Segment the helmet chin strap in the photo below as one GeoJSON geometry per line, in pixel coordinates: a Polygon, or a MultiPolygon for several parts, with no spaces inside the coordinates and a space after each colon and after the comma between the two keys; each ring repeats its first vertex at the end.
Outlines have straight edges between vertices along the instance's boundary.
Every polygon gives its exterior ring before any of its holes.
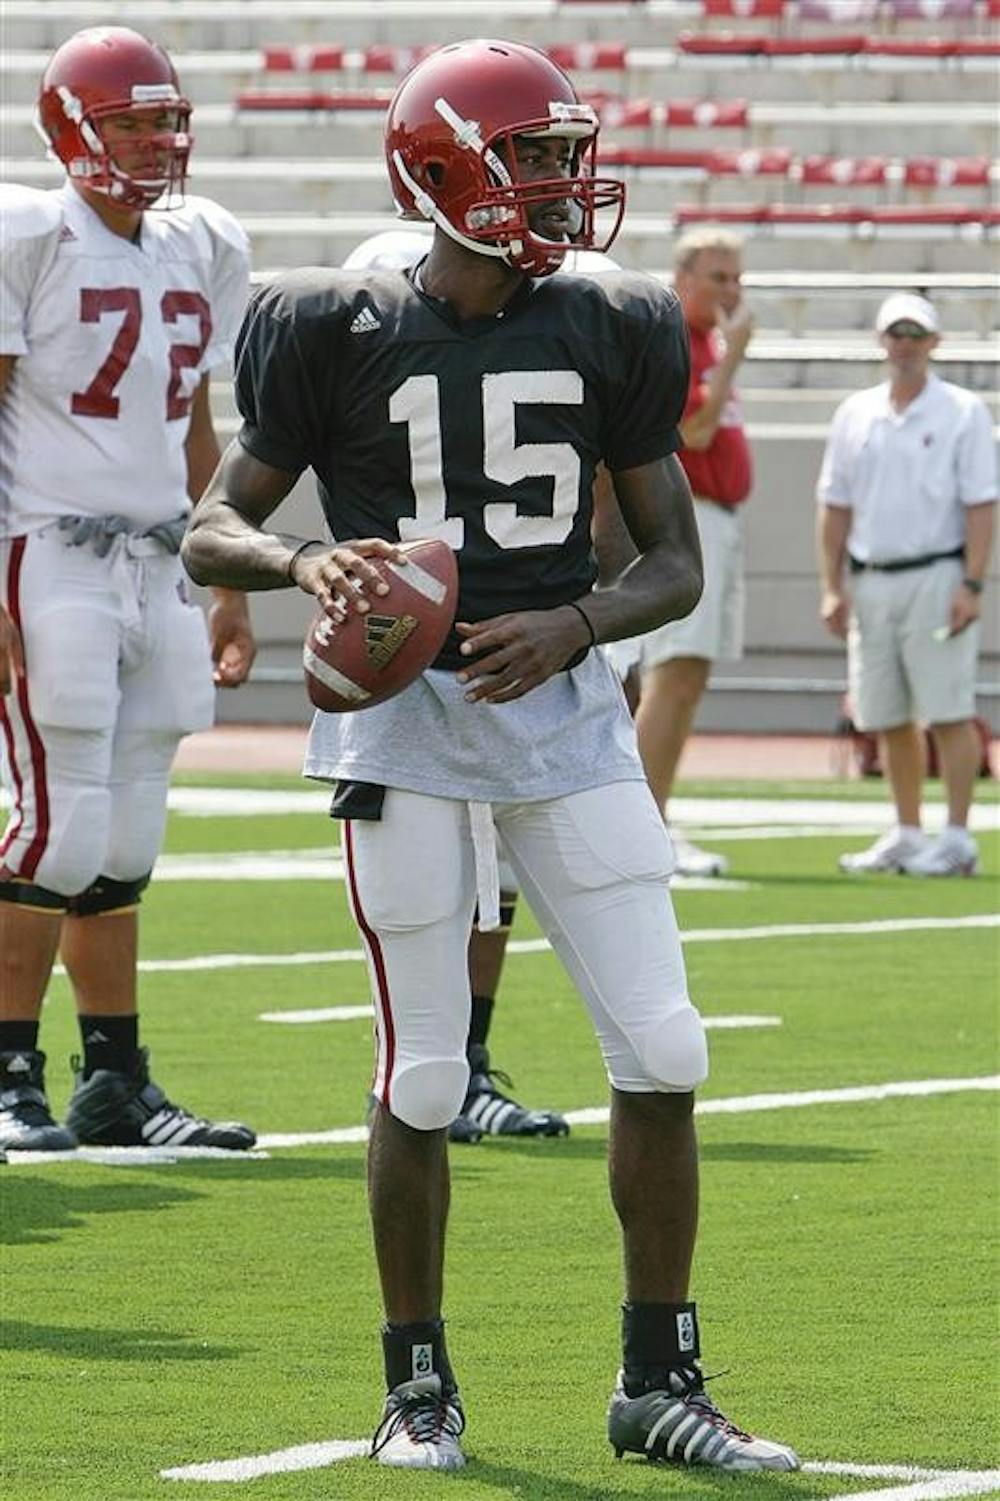
{"type": "Polygon", "coordinates": [[[472,239],[462,234],[451,222],[428,193],[421,188],[409,172],[398,150],[393,151],[393,161],[402,181],[412,196],[416,207],[424,218],[432,221],[453,240],[476,253],[500,259],[507,260],[507,249],[472,239]]]}
{"type": "MultiPolygon", "coordinates": [[[[541,252],[526,251],[523,241],[512,242],[506,246],[498,246],[474,239],[461,233],[451,222],[429,194],[421,188],[409,172],[398,150],[393,151],[393,162],[402,182],[413,198],[415,206],[424,218],[431,221],[454,241],[477,254],[501,260],[531,278],[540,278],[549,275],[558,269],[565,255],[572,247],[568,241],[564,246],[552,241],[552,254],[544,260],[541,252]]],[[[582,222],[582,210],[576,205],[578,211],[582,222]]]]}

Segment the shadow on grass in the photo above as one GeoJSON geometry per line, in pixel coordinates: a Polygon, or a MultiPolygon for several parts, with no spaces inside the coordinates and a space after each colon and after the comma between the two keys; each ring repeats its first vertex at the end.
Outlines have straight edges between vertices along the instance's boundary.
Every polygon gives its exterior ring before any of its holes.
{"type": "Polygon", "coordinates": [[[296,1181],[361,1181],[365,1173],[364,1160],[326,1156],[305,1158],[278,1157],[264,1160],[191,1159],[124,1167],[68,1163],[4,1168],[0,1206],[0,1245],[46,1244],[56,1241],[62,1232],[81,1229],[90,1215],[166,1210],[204,1197],[203,1190],[223,1182],[242,1182],[258,1196],[270,1186],[296,1181]],[[93,1181],[94,1169],[113,1175],[108,1181],[93,1181]],[[74,1182],[71,1175],[86,1167],[87,1179],[74,1182]]]}
{"type": "Polygon", "coordinates": [[[208,1343],[190,1335],[155,1329],[128,1329],[72,1327],[23,1323],[15,1320],[2,1320],[0,1324],[0,1339],[7,1351],[52,1353],[62,1358],[75,1358],[90,1361],[158,1362],[169,1361],[189,1361],[198,1362],[234,1359],[248,1352],[240,1347],[208,1343]]]}
{"type": "MultiPolygon", "coordinates": [[[[634,1467],[639,1467],[650,1482],[647,1494],[661,1498],[667,1494],[665,1483],[671,1475],[684,1481],[684,1496],[709,1495],[727,1495],[736,1498],[745,1476],[702,1468],[695,1473],[690,1469],[667,1465],[651,1464],[641,1456],[626,1456],[610,1470],[608,1487],[598,1492],[590,1484],[514,1466],[493,1463],[470,1456],[466,1476],[496,1490],[502,1495],[529,1498],[533,1501],[596,1501],[600,1498],[635,1496],[643,1493],[635,1485],[634,1467]]],[[[771,1472],[766,1477],[769,1497],[774,1501],[782,1497],[797,1497],[802,1501],[801,1478],[771,1472]]]]}
{"type": "MultiPolygon", "coordinates": [[[[725,1161],[775,1163],[843,1164],[864,1161],[876,1155],[874,1149],[853,1149],[796,1142],[772,1143],[746,1141],[723,1143],[700,1143],[699,1155],[702,1161],[725,1161]]],[[[501,1138],[484,1141],[469,1149],[469,1158],[475,1157],[474,1167],[487,1163],[489,1155],[498,1152],[547,1161],[558,1159],[568,1162],[602,1160],[607,1156],[607,1136],[574,1136],[569,1139],[533,1139],[501,1138]]],[[[453,1168],[460,1171],[467,1166],[466,1153],[453,1150],[450,1155],[453,1168]]]]}

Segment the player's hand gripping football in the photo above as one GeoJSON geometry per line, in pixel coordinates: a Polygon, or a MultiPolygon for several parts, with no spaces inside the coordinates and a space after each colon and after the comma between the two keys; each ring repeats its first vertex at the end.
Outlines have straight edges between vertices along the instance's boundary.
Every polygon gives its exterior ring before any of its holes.
{"type": "Polygon", "coordinates": [[[314,595],[322,609],[336,621],[344,620],[349,609],[365,614],[372,605],[364,592],[381,596],[389,593],[389,585],[369,558],[383,558],[399,564],[406,564],[406,554],[400,546],[379,538],[366,538],[327,546],[315,543],[316,551],[301,551],[294,556],[289,570],[292,581],[304,591],[314,595]]]}
{"type": "Polygon", "coordinates": [[[455,631],[464,638],[461,653],[470,658],[469,666],[458,674],[459,681],[470,685],[464,697],[470,702],[506,703],[521,697],[556,673],[578,652],[592,643],[585,621],[576,608],[566,605],[550,610],[506,614],[473,624],[456,622],[455,631]]]}
{"type": "Polygon", "coordinates": [[[16,677],[24,675],[24,662],[23,649],[19,633],[13,621],[3,606],[0,606],[0,697],[5,696],[12,691],[16,677]]]}

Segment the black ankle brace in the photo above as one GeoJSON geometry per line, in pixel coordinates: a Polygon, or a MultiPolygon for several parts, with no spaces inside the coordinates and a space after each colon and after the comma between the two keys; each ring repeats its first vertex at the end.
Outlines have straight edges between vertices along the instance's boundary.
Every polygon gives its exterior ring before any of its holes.
{"type": "Polygon", "coordinates": [[[403,1324],[385,1323],[382,1329],[382,1339],[387,1388],[391,1391],[403,1383],[436,1373],[440,1376],[443,1395],[451,1395],[457,1388],[447,1352],[443,1319],[403,1324]]]}
{"type": "Polygon", "coordinates": [[[622,1307],[622,1330],[624,1385],[629,1397],[648,1391],[666,1386],[665,1373],[672,1369],[693,1367],[700,1355],[700,1342],[695,1303],[641,1303],[625,1302],[622,1307]]]}

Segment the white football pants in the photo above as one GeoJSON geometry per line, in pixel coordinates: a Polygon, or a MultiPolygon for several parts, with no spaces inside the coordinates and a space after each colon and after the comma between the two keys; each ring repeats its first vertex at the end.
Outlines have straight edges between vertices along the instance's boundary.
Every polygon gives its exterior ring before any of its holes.
{"type": "MultiPolygon", "coordinates": [[[[583,996],[595,1026],[611,1084],[627,1092],[689,1092],[707,1076],[707,1052],[701,1019],[689,1001],[679,936],[667,884],[674,862],[670,842],[645,782],[606,785],[551,801],[492,805],[499,850],[508,859],[541,926],[583,996]]],[[[389,789],[380,822],[355,820],[344,823],[349,897],[367,951],[376,1015],[375,1095],[394,1115],[420,1130],[446,1125],[460,1110],[468,1077],[465,1049],[470,1007],[467,947],[478,891],[470,806],[464,802],[389,789]]]]}

